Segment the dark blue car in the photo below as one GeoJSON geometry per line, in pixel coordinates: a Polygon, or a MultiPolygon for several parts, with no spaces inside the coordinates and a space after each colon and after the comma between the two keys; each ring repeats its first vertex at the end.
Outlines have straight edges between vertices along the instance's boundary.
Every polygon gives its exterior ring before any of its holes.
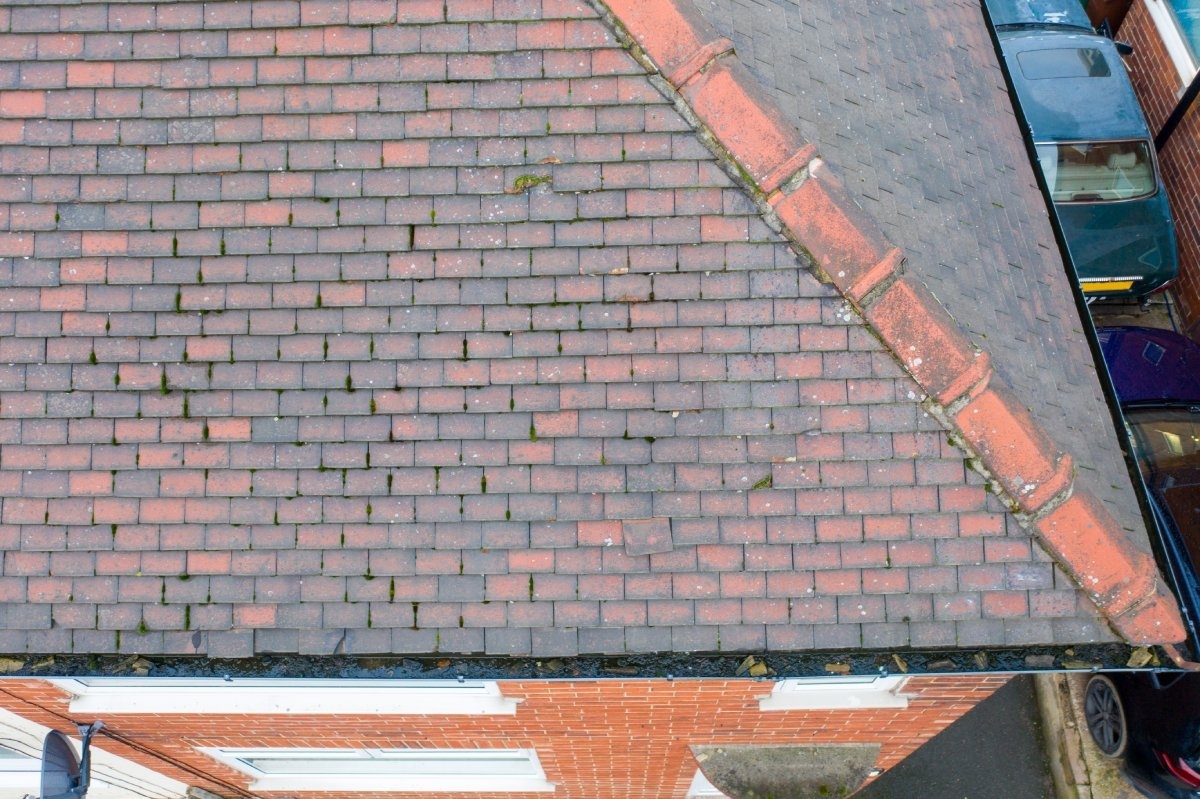
{"type": "Polygon", "coordinates": [[[1178,275],[1178,258],[1173,219],[1146,121],[1115,43],[1094,32],[1079,0],[984,0],[1015,94],[1036,151],[1036,162],[1044,178],[1067,249],[1083,292],[1091,299],[1112,296],[1144,296],[1162,288],[1178,275]]]}
{"type": "Polygon", "coordinates": [[[1167,574],[1180,600],[1195,645],[1200,609],[1200,482],[1200,345],[1173,331],[1139,327],[1117,327],[1098,330],[1101,347],[1126,424],[1142,478],[1150,500],[1167,574]]]}
{"type": "MultiPolygon", "coordinates": [[[[1197,620],[1200,616],[1200,399],[1200,345],[1174,331],[1140,327],[1112,327],[1097,330],[1101,346],[1150,503],[1165,573],[1181,603],[1194,650],[1197,646],[1197,620]]],[[[1200,799],[1200,673],[1138,673],[1101,675],[1092,679],[1085,695],[1085,715],[1091,734],[1105,754],[1122,758],[1126,775],[1145,795],[1167,799],[1200,799]]]]}

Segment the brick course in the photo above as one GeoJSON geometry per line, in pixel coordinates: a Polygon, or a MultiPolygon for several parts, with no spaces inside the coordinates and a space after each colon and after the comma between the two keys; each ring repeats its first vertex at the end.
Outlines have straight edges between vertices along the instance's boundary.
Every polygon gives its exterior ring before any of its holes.
{"type": "MultiPolygon", "coordinates": [[[[913,676],[902,689],[910,698],[907,708],[759,712],[757,699],[771,692],[772,683],[746,679],[631,679],[501,681],[503,696],[520,701],[515,716],[289,715],[285,716],[106,714],[104,723],[119,738],[104,737],[97,742],[107,750],[188,784],[229,793],[228,782],[246,789],[250,778],[196,751],[200,747],[369,747],[534,748],[556,795],[568,797],[644,798],[684,795],[698,767],[689,747],[699,745],[807,745],[861,743],[880,744],[877,768],[889,769],[934,735],[1006,683],[1008,674],[983,676],[913,676]],[[138,750],[120,743],[121,739],[136,739],[138,750]]],[[[54,728],[66,712],[65,696],[56,688],[37,680],[8,680],[0,706],[54,728]]],[[[438,792],[448,797],[498,797],[516,794],[438,792]]],[[[347,791],[348,798],[381,796],[347,791]]],[[[319,795],[300,791],[287,794],[304,797],[319,795]]]]}

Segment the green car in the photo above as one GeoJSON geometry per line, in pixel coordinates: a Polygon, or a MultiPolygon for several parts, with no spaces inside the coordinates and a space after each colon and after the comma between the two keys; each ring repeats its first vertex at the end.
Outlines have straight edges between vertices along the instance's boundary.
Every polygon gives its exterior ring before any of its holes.
{"type": "Polygon", "coordinates": [[[1172,216],[1149,129],[1114,41],[1095,33],[1082,6],[1074,0],[985,0],[1020,110],[1025,119],[1075,273],[1088,300],[1104,297],[1143,297],[1166,286],[1178,274],[1178,257],[1172,216]]]}

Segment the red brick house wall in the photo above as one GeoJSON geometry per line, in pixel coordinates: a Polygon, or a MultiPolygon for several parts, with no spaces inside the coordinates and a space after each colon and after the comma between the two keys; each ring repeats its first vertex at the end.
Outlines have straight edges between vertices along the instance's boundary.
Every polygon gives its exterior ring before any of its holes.
{"type": "MultiPolygon", "coordinates": [[[[1176,221],[1180,259],[1180,277],[1175,287],[1183,318],[1182,327],[1194,337],[1200,334],[1200,114],[1194,106],[1176,130],[1159,156],[1176,221]]],[[[1181,81],[1143,2],[1136,2],[1120,27],[1120,38],[1134,45],[1134,54],[1126,59],[1134,86],[1143,106],[1152,133],[1159,131],[1176,104],[1181,85],[1181,81]]]]}
{"type": "MultiPolygon", "coordinates": [[[[1007,682],[1009,675],[915,676],[902,690],[910,699],[905,709],[759,711],[757,698],[770,693],[774,683],[745,679],[550,681],[500,682],[503,696],[521,699],[515,716],[395,716],[108,715],[103,719],[112,733],[136,743],[138,750],[101,736],[95,744],[161,773],[229,797],[229,786],[199,779],[197,772],[246,788],[250,778],[195,751],[196,747],[328,747],[535,748],[548,780],[557,784],[554,799],[620,799],[684,797],[697,768],[688,746],[696,744],[765,744],[880,743],[878,767],[888,769],[1007,682]],[[193,767],[191,772],[158,756],[193,767]]],[[[73,735],[65,694],[41,680],[11,680],[0,685],[0,707],[73,735]]],[[[519,794],[437,793],[438,797],[476,799],[519,794]]],[[[267,797],[291,795],[255,792],[267,797]]]]}

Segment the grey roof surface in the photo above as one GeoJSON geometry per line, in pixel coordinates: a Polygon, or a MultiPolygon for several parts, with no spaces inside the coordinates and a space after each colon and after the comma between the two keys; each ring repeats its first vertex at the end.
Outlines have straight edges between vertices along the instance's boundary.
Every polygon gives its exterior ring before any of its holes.
{"type": "Polygon", "coordinates": [[[1064,267],[979,2],[929,0],[695,0],[708,21],[732,40],[739,56],[796,125],[834,167],[892,241],[907,253],[907,268],[921,277],[980,348],[989,351],[997,372],[1021,396],[1055,442],[1075,459],[1078,483],[1098,496],[1141,548],[1148,548],[1146,533],[1064,267]]]}
{"type": "MultiPolygon", "coordinates": [[[[4,259],[0,264],[0,651],[247,656],[272,652],[569,654],[1067,644],[1114,639],[1094,608],[1011,517],[919,403],[917,388],[836,292],[813,278],[587,5],[564,2],[314,4],[256,2],[42,4],[2,8],[0,159],[4,259]]],[[[1058,433],[1087,470],[1084,446],[1106,453],[1095,379],[1042,218],[1030,218],[1014,133],[994,157],[981,125],[933,126],[920,113],[974,80],[961,98],[999,116],[999,72],[976,69],[986,38],[966,25],[972,48],[898,48],[837,45],[831,27],[882,39],[905,15],[852,7],[820,23],[817,4],[796,24],[841,54],[798,48],[790,58],[809,97],[838,98],[832,74],[856,75],[859,56],[897,83],[850,119],[861,130],[907,124],[885,148],[848,127],[833,134],[823,99],[803,126],[853,179],[917,268],[1058,433]],[[925,49],[935,63],[904,62],[899,56],[925,49]],[[948,184],[945,162],[965,171],[948,184]]],[[[931,40],[950,31],[916,10],[931,40]]],[[[779,54],[744,49],[752,67],[779,54]]]]}

